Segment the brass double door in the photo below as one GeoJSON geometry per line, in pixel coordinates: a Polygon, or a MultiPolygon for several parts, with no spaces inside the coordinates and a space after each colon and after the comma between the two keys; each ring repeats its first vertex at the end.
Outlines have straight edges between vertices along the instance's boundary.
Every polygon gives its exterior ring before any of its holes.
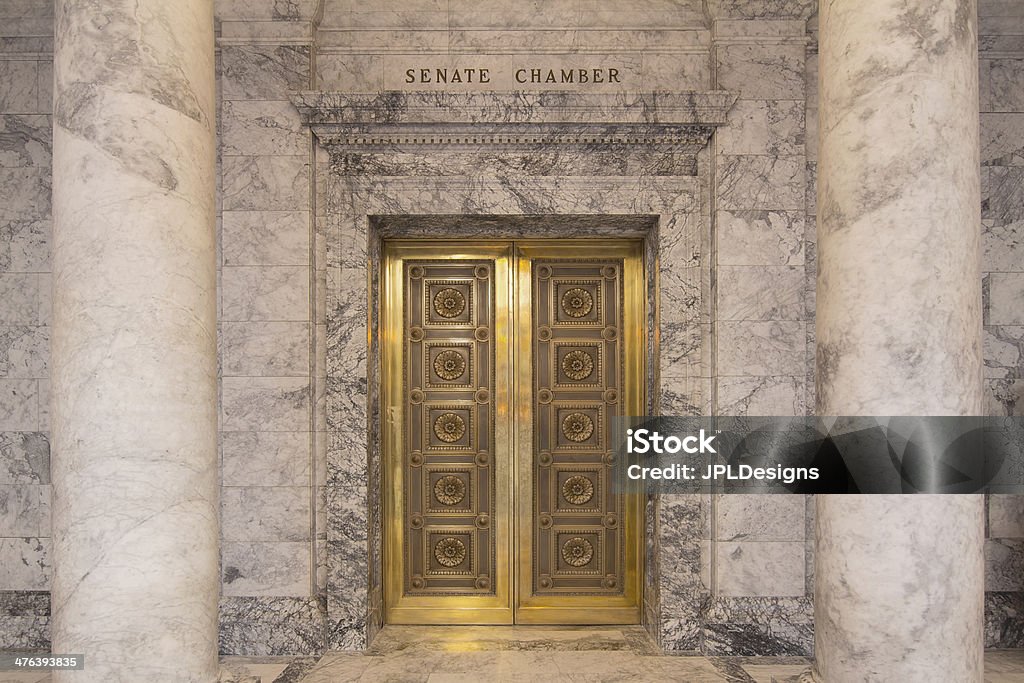
{"type": "Polygon", "coordinates": [[[645,299],[641,243],[634,241],[537,241],[507,242],[385,242],[382,293],[382,424],[385,458],[385,621],[408,624],[639,624],[641,599],[642,509],[640,496],[612,484],[619,464],[610,444],[613,418],[643,413],[645,299]]]}

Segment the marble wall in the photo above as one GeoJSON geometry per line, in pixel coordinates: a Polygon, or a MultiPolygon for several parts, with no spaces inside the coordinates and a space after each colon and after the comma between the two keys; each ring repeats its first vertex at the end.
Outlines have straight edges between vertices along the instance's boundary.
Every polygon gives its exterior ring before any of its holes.
{"type": "Polygon", "coordinates": [[[51,104],[53,11],[49,3],[0,2],[0,259],[0,647],[40,648],[48,646],[49,592],[51,576],[50,485],[50,460],[48,407],[49,321],[51,206],[51,104]]]}
{"type": "MultiPolygon", "coordinates": [[[[372,285],[375,236],[365,216],[382,213],[645,213],[661,216],[660,411],[665,414],[803,414],[813,405],[817,68],[813,1],[711,0],[645,0],[627,13],[599,0],[550,0],[513,13],[504,1],[220,0],[217,4],[220,150],[219,229],[222,503],[221,651],[228,654],[310,653],[328,647],[361,648],[379,623],[379,529],[372,447],[374,356],[366,286],[372,285]],[[535,156],[513,168],[498,158],[467,168],[468,158],[397,150],[335,159],[316,142],[288,96],[302,89],[369,93],[401,87],[408,66],[455,67],[520,60],[560,69],[583,65],[619,69],[621,83],[592,84],[592,93],[723,89],[739,95],[729,122],[690,165],[658,168],[639,154],[616,176],[586,155],[535,156]]],[[[47,395],[52,15],[48,2],[0,1],[0,647],[41,647],[47,640],[49,561],[47,395]]],[[[813,508],[800,498],[665,496],[649,505],[650,574],[644,618],[666,648],[721,654],[808,654],[812,646],[813,508]]],[[[1020,241],[1024,147],[1022,10],[1015,0],[981,2],[981,114],[988,411],[997,414],[1021,414],[1024,290],[1020,241]]],[[[1024,645],[1024,508],[1017,497],[993,496],[989,502],[989,645],[1024,645]]]]}
{"type": "Polygon", "coordinates": [[[322,391],[324,371],[313,344],[317,316],[313,221],[311,136],[288,99],[289,93],[312,86],[312,3],[226,2],[217,4],[220,102],[220,366],[221,370],[222,548],[221,653],[229,654],[313,653],[323,648],[323,597],[318,580],[318,553],[323,556],[322,488],[324,474],[314,454],[324,449],[322,425],[315,420],[317,391],[322,391]]]}
{"type": "MultiPolygon", "coordinates": [[[[984,347],[986,415],[1024,416],[1024,231],[1024,89],[1024,10],[1013,0],[990,0],[979,4],[980,97],[984,347]]],[[[1018,496],[992,495],[988,500],[986,539],[986,647],[1024,647],[1024,499],[1018,496]]]]}
{"type": "MultiPolygon", "coordinates": [[[[806,212],[807,163],[806,116],[808,46],[807,19],[811,6],[796,3],[789,14],[770,11],[738,15],[736,6],[720,6],[713,25],[712,86],[740,94],[727,126],[715,135],[712,218],[712,319],[714,327],[713,398],[709,408],[716,415],[801,415],[809,412],[809,390],[813,390],[813,284],[815,272],[809,242],[815,227],[806,212]]],[[[812,648],[811,505],[802,497],[717,495],[711,502],[710,521],[705,548],[706,581],[710,596],[702,611],[702,651],[715,655],[809,654],[812,648]]]]}

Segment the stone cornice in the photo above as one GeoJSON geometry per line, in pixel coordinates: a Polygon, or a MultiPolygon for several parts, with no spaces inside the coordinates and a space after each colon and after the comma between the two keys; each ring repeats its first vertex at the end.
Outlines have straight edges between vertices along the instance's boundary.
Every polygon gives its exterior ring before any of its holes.
{"type": "Polygon", "coordinates": [[[706,144],[715,127],[726,124],[728,112],[738,96],[722,91],[680,93],[583,94],[560,92],[536,93],[473,93],[389,92],[370,94],[303,92],[293,94],[292,101],[324,146],[354,149],[420,146],[458,148],[508,146],[587,145],[624,145],[663,146],[695,152],[706,144]]]}

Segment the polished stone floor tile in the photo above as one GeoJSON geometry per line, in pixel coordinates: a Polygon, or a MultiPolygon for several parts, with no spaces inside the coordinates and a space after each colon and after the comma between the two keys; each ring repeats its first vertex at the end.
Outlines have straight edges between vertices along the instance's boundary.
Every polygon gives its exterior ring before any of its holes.
{"type": "Polygon", "coordinates": [[[1021,677],[1018,680],[1024,681],[1024,650],[997,650],[986,652],[985,663],[985,670],[986,674],[1016,674],[1021,677]]]}
{"type": "Polygon", "coordinates": [[[755,683],[797,683],[802,673],[808,669],[810,665],[747,665],[742,667],[743,669],[755,683]]]}

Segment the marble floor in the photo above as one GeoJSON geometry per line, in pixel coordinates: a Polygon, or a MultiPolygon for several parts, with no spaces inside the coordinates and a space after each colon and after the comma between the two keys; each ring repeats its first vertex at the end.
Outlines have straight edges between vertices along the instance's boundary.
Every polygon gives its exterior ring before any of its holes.
{"type": "MultiPolygon", "coordinates": [[[[386,626],[367,653],[332,653],[319,657],[224,657],[225,683],[339,683],[359,681],[377,683],[498,683],[507,681],[604,683],[609,682],[657,681],[695,683],[794,683],[809,664],[806,658],[665,656],[659,653],[645,632],[637,627],[426,627],[386,626]]],[[[1024,683],[1024,650],[987,652],[984,683],[1024,683]]],[[[49,683],[48,674],[0,674],[0,683],[49,683]]]]}

